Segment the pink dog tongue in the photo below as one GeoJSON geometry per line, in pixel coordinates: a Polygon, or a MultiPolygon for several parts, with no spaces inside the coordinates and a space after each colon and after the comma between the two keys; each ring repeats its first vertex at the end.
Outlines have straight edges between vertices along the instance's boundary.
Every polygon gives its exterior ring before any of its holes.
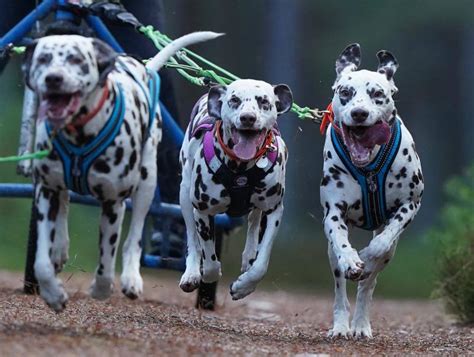
{"type": "Polygon", "coordinates": [[[46,118],[57,128],[66,118],[74,113],[78,110],[80,103],[80,96],[75,94],[68,98],[67,96],[55,98],[54,100],[47,100],[45,99],[41,100],[38,110],[38,118],[42,119],[46,118]]]}
{"type": "Polygon", "coordinates": [[[360,144],[367,148],[371,148],[376,145],[380,145],[384,144],[388,142],[390,138],[390,129],[389,125],[385,122],[381,122],[374,125],[366,130],[362,138],[359,139],[360,144]]]}
{"type": "Polygon", "coordinates": [[[261,145],[262,134],[249,136],[249,137],[242,135],[239,132],[235,131],[232,134],[232,139],[234,143],[233,150],[236,156],[242,160],[250,160],[255,157],[258,149],[261,145]]]}

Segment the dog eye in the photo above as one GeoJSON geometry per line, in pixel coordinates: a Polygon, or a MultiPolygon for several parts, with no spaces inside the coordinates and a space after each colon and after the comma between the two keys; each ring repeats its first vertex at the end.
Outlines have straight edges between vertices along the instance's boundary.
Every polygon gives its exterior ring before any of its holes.
{"type": "Polygon", "coordinates": [[[261,105],[268,105],[269,104],[269,100],[264,98],[262,99],[261,100],[261,105]]]}
{"type": "Polygon", "coordinates": [[[351,96],[350,95],[350,91],[347,89],[342,89],[339,91],[339,95],[345,97],[351,96]]]}
{"type": "Polygon", "coordinates": [[[373,95],[374,98],[379,98],[383,96],[383,91],[379,90],[377,91],[375,91],[373,95]]]}
{"type": "Polygon", "coordinates": [[[236,106],[240,105],[241,101],[238,97],[234,96],[232,97],[231,97],[229,101],[229,105],[236,106]]]}
{"type": "Polygon", "coordinates": [[[78,65],[83,63],[83,58],[78,56],[69,56],[67,59],[69,63],[73,64],[78,65]]]}
{"type": "Polygon", "coordinates": [[[41,54],[37,59],[37,63],[41,65],[41,64],[45,64],[49,63],[51,59],[51,55],[49,54],[41,54]]]}

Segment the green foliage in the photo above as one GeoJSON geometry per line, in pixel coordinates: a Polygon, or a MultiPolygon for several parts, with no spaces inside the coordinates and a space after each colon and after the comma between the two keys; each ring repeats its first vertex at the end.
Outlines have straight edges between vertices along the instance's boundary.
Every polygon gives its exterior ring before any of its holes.
{"type": "Polygon", "coordinates": [[[435,295],[443,299],[449,312],[453,313],[462,323],[474,323],[474,165],[472,165],[464,176],[456,177],[448,182],[445,189],[448,199],[447,203],[442,211],[440,227],[432,230],[428,235],[439,243],[437,253],[437,278],[438,287],[435,295]]]}

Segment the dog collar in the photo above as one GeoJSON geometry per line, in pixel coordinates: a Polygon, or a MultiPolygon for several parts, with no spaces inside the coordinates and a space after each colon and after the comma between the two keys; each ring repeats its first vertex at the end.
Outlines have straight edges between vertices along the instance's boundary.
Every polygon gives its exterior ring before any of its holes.
{"type": "Polygon", "coordinates": [[[65,126],[69,132],[76,133],[79,128],[83,127],[91,120],[95,117],[102,108],[106,101],[108,97],[110,91],[108,85],[108,81],[107,81],[102,92],[102,95],[96,107],[90,112],[77,118],[71,123],[65,126]]]}
{"type": "Polygon", "coordinates": [[[247,162],[260,159],[266,152],[270,150],[274,150],[274,142],[275,138],[272,129],[269,130],[267,134],[263,144],[257,152],[254,157],[248,160],[243,160],[236,156],[233,150],[228,147],[224,142],[221,132],[222,120],[217,120],[215,127],[215,135],[217,139],[219,144],[222,148],[227,156],[231,159],[235,161],[240,161],[247,162]]]}
{"type": "Polygon", "coordinates": [[[342,135],[342,133],[341,129],[335,122],[334,118],[334,114],[332,106],[332,101],[327,107],[325,112],[324,113],[320,127],[320,131],[321,135],[324,135],[326,131],[329,124],[332,124],[338,134],[342,135]]]}

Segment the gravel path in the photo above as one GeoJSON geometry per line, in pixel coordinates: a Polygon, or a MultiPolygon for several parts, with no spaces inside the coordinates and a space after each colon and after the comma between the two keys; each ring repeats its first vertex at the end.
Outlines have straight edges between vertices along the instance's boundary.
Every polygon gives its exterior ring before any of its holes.
{"type": "Polygon", "coordinates": [[[226,287],[222,283],[218,308],[215,312],[201,311],[193,308],[195,294],[184,294],[178,288],[176,279],[158,279],[149,277],[145,279],[145,297],[136,301],[130,301],[116,292],[110,300],[103,302],[92,300],[87,294],[90,276],[75,274],[71,277],[66,273],[63,277],[71,299],[65,312],[57,315],[49,309],[39,297],[23,295],[20,289],[22,285],[20,274],[0,271],[0,356],[16,356],[30,354],[37,356],[72,355],[95,356],[126,356],[150,354],[159,355],[256,355],[365,354],[474,354],[474,327],[464,327],[453,324],[442,313],[438,305],[434,302],[375,300],[373,311],[373,320],[374,339],[369,341],[331,340],[325,337],[331,321],[331,300],[324,297],[292,294],[288,292],[257,292],[243,301],[233,302],[228,296],[226,287]]]}

